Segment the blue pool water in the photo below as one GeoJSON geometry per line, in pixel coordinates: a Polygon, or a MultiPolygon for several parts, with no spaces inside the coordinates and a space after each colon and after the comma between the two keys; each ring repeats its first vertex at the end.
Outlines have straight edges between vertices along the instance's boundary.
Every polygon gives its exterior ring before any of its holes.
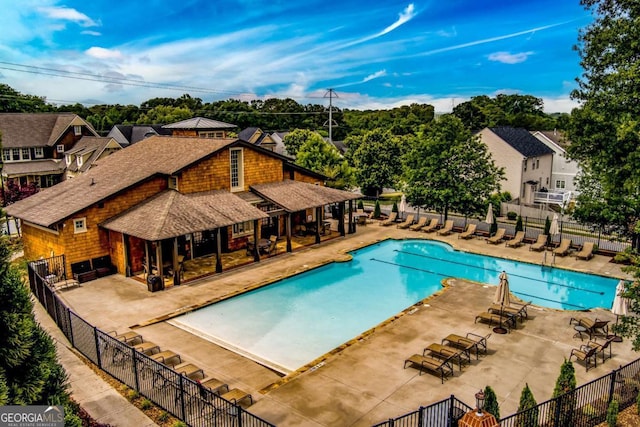
{"type": "Polygon", "coordinates": [[[310,362],[441,289],[443,278],[454,277],[495,285],[502,270],[508,272],[511,292],[520,298],[538,305],[552,308],[578,310],[596,307],[611,307],[618,280],[532,264],[456,251],[444,243],[419,240],[389,240],[352,252],[353,261],[344,263],[333,263],[206,307],[176,318],[170,322],[283,372],[292,371],[310,362]]]}

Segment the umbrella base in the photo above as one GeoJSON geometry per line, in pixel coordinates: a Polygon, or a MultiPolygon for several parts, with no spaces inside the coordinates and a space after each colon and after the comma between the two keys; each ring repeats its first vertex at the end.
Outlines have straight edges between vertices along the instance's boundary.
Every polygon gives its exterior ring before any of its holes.
{"type": "Polygon", "coordinates": [[[614,342],[618,343],[623,342],[623,338],[619,336],[615,335],[607,335],[606,339],[611,339],[613,343],[614,342]]]}
{"type": "Polygon", "coordinates": [[[506,334],[508,332],[507,329],[501,326],[493,328],[493,332],[497,334],[506,334]]]}

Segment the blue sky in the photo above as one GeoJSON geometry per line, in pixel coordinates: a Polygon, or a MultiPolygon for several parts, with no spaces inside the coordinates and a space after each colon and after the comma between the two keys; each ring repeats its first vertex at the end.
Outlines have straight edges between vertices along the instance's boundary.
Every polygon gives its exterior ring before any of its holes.
{"type": "Polygon", "coordinates": [[[544,98],[546,112],[568,111],[576,105],[568,96],[581,72],[578,55],[572,48],[577,42],[578,30],[592,22],[592,16],[579,5],[579,0],[499,0],[357,1],[207,0],[87,1],[71,0],[0,0],[0,81],[25,94],[44,96],[53,103],[105,103],[136,104],[155,97],[178,97],[185,93],[209,101],[232,98],[246,100],[288,96],[301,103],[329,104],[323,97],[329,87],[339,95],[334,104],[341,108],[389,108],[414,102],[433,104],[439,112],[451,111],[452,106],[477,95],[526,94],[544,98]]]}

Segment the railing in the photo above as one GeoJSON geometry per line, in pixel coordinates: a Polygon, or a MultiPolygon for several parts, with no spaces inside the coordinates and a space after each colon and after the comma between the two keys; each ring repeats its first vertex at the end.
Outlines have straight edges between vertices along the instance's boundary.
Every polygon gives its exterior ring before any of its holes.
{"type": "Polygon", "coordinates": [[[452,395],[448,398],[428,406],[422,407],[415,411],[394,419],[390,419],[384,422],[375,425],[372,427],[408,427],[412,426],[445,427],[454,427],[458,425],[458,420],[466,413],[472,410],[472,408],[452,395]]]}
{"type": "Polygon", "coordinates": [[[545,203],[556,204],[562,206],[566,206],[571,198],[571,191],[565,192],[534,192],[534,203],[545,203]]]}
{"type": "MultiPolygon", "coordinates": [[[[51,276],[58,266],[64,266],[64,256],[28,262],[28,276],[31,290],[74,347],[101,369],[147,398],[155,404],[191,426],[274,427],[272,424],[250,413],[242,407],[224,399],[198,383],[155,360],[88,323],[66,306],[51,287],[51,279],[45,277],[51,276]]],[[[64,270],[61,277],[67,278],[64,270]]]]}

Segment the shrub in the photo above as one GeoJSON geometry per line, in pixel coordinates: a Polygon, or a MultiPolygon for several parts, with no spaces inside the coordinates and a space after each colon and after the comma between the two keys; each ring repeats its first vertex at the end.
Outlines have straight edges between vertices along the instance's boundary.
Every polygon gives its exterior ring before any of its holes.
{"type": "Polygon", "coordinates": [[[357,209],[363,210],[364,209],[364,205],[362,200],[358,200],[357,207],[357,209]]]}
{"type": "Polygon", "coordinates": [[[551,242],[551,237],[549,234],[550,230],[551,222],[548,216],[547,216],[545,220],[544,230],[544,234],[547,235],[547,240],[546,245],[549,246],[551,242]]]}
{"type": "Polygon", "coordinates": [[[397,203],[395,200],[392,207],[392,212],[398,213],[398,208],[397,203]]]}
{"type": "Polygon", "coordinates": [[[161,423],[167,422],[170,416],[168,412],[164,411],[162,411],[160,415],[158,417],[158,421],[163,422],[161,423]]]}
{"type": "Polygon", "coordinates": [[[140,404],[140,408],[144,410],[147,410],[153,407],[153,403],[148,399],[146,398],[142,400],[140,404]]]}
{"type": "Polygon", "coordinates": [[[559,398],[550,405],[549,417],[554,417],[556,412],[556,405],[560,405],[559,411],[560,419],[556,420],[557,425],[573,425],[573,416],[575,405],[575,401],[576,397],[574,391],[576,387],[576,383],[575,370],[572,362],[565,359],[561,366],[560,373],[557,379],[552,396],[552,398],[559,398]]]}
{"type": "Polygon", "coordinates": [[[137,391],[133,390],[129,390],[127,393],[127,396],[128,400],[133,401],[134,401],[139,397],[139,393],[137,391]]]}
{"type": "Polygon", "coordinates": [[[498,228],[497,221],[496,217],[494,215],[494,219],[493,222],[490,226],[490,234],[492,237],[496,233],[498,228]]]}
{"type": "Polygon", "coordinates": [[[173,427],[187,427],[187,424],[181,421],[176,421],[173,425],[173,427]]]}
{"type": "Polygon", "coordinates": [[[378,200],[376,200],[376,201],[373,213],[373,218],[375,219],[379,219],[381,215],[380,205],[378,200]]]}
{"type": "Polygon", "coordinates": [[[617,419],[619,410],[619,405],[617,400],[613,399],[610,403],[607,412],[606,421],[609,427],[615,427],[617,423],[617,419]]]}
{"type": "Polygon", "coordinates": [[[509,220],[515,220],[517,217],[518,216],[516,212],[511,211],[507,212],[507,215],[506,215],[509,220]]]}
{"type": "Polygon", "coordinates": [[[499,405],[497,399],[497,397],[494,391],[490,386],[486,386],[484,392],[485,397],[485,401],[484,410],[493,415],[498,421],[500,418],[499,405]]]}
{"type": "Polygon", "coordinates": [[[530,389],[526,383],[522,391],[518,408],[518,412],[528,411],[518,416],[517,427],[533,427],[538,426],[538,420],[539,410],[537,407],[537,403],[530,389]]]}
{"type": "Polygon", "coordinates": [[[517,216],[517,222],[516,220],[515,230],[516,232],[521,231],[523,231],[523,223],[522,218],[521,216],[517,216]]]}
{"type": "Polygon", "coordinates": [[[639,393],[636,399],[636,403],[637,411],[640,415],[640,393],[639,393]]]}

